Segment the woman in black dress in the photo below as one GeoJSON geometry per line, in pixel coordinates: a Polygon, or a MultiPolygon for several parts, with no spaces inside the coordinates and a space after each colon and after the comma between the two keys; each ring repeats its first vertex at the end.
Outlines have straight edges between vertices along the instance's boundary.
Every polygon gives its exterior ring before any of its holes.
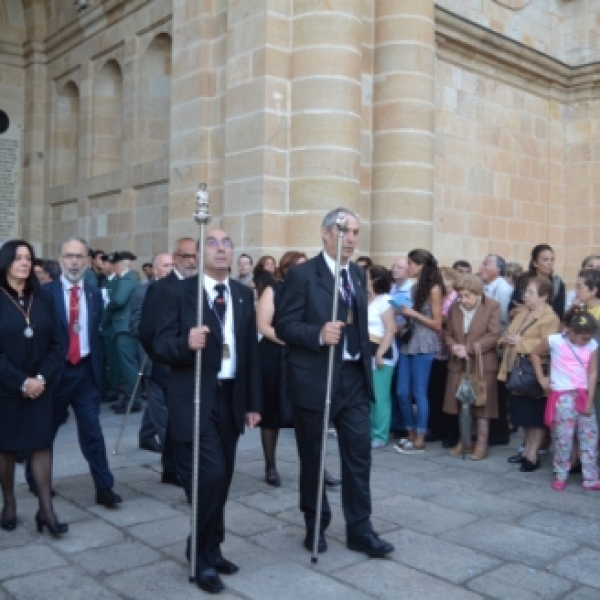
{"type": "Polygon", "coordinates": [[[30,454],[33,476],[38,489],[39,509],[35,517],[39,532],[46,526],[51,534],[65,533],[69,526],[59,522],[54,512],[51,495],[52,391],[65,360],[66,350],[61,340],[59,325],[51,293],[40,288],[33,270],[34,250],[25,240],[11,240],[0,248],[0,479],[4,502],[1,519],[1,527],[8,531],[16,529],[16,503],[14,491],[15,453],[30,454]]]}
{"type": "Polygon", "coordinates": [[[306,254],[295,251],[288,251],[281,258],[277,274],[279,281],[268,279],[264,273],[257,282],[257,288],[260,292],[257,308],[257,331],[263,336],[259,344],[263,394],[263,410],[261,422],[261,436],[265,460],[265,482],[278,488],[282,484],[276,468],[275,453],[280,428],[292,426],[291,415],[291,405],[285,400],[283,379],[285,355],[285,344],[277,338],[272,324],[277,300],[277,295],[284,277],[290,268],[306,260],[306,254]]]}

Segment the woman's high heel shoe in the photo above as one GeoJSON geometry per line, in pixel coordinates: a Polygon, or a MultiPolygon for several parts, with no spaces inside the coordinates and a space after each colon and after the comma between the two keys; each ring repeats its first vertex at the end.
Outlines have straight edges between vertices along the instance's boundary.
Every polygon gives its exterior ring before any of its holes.
{"type": "Polygon", "coordinates": [[[57,519],[54,523],[50,523],[46,518],[42,518],[38,512],[35,517],[37,528],[38,533],[42,533],[45,526],[49,533],[54,536],[58,536],[68,532],[68,524],[64,523],[60,523],[57,519]]]}

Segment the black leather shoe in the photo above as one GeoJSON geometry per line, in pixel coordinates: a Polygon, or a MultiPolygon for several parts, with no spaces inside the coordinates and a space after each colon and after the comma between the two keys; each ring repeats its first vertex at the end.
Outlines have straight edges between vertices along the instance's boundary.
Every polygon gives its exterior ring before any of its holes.
{"type": "Polygon", "coordinates": [[[198,572],[196,576],[196,583],[199,588],[208,593],[217,594],[224,590],[224,586],[215,569],[213,568],[207,568],[198,572]]]}
{"type": "MultiPolygon", "coordinates": [[[[117,414],[125,414],[127,411],[127,405],[122,405],[124,406],[117,406],[117,407],[113,409],[116,415],[117,414]]],[[[134,413],[141,412],[141,404],[134,404],[131,408],[130,413],[134,413]]]]}
{"type": "Polygon", "coordinates": [[[151,439],[146,441],[139,441],[139,447],[140,449],[149,451],[157,453],[161,453],[162,449],[159,443],[155,440],[151,439]]]}
{"type": "Polygon", "coordinates": [[[224,575],[233,575],[239,571],[239,567],[237,565],[223,557],[221,557],[216,559],[215,565],[215,569],[217,573],[224,575]]]}
{"type": "Polygon", "coordinates": [[[536,463],[534,463],[525,458],[524,459],[519,470],[522,472],[532,472],[540,468],[540,463],[539,459],[536,463]]]}
{"type": "Polygon", "coordinates": [[[271,468],[266,470],[265,477],[265,482],[270,485],[274,487],[281,487],[281,480],[277,470],[275,468],[271,468]]]}
{"type": "Polygon", "coordinates": [[[441,437],[438,435],[434,433],[427,433],[425,437],[425,441],[428,442],[432,443],[441,441],[441,437]]]}
{"type": "Polygon", "coordinates": [[[96,496],[96,503],[110,508],[114,508],[118,504],[122,502],[121,496],[117,494],[111,489],[106,489],[97,491],[96,496]]]}
{"type": "Polygon", "coordinates": [[[161,476],[161,483],[166,484],[173,485],[178,487],[182,487],[182,484],[177,474],[173,472],[164,472],[161,476]]]}
{"type": "Polygon", "coordinates": [[[525,460],[523,456],[519,453],[517,454],[512,456],[507,459],[507,463],[508,462],[512,464],[522,464],[525,460]]]}
{"type": "MultiPolygon", "coordinates": [[[[310,552],[312,553],[313,549],[313,543],[314,539],[313,532],[312,530],[309,532],[307,532],[303,543],[304,547],[310,552]]],[[[318,553],[323,553],[327,551],[327,545],[324,533],[320,533],[317,547],[318,553]]]]}
{"type": "Polygon", "coordinates": [[[41,516],[40,512],[38,511],[35,516],[36,526],[39,533],[43,532],[45,526],[50,534],[56,537],[68,532],[68,524],[64,523],[60,523],[57,519],[52,523],[47,519],[41,516]]]}
{"type": "Polygon", "coordinates": [[[111,404],[110,408],[113,410],[126,406],[125,403],[124,403],[120,401],[117,401],[112,404],[111,404]]]}
{"type": "Polygon", "coordinates": [[[334,477],[326,470],[325,471],[324,480],[326,485],[330,487],[335,487],[340,486],[342,482],[341,479],[338,479],[334,477]]]}
{"type": "Polygon", "coordinates": [[[394,546],[391,544],[379,538],[375,532],[371,532],[366,534],[348,539],[347,544],[348,549],[364,553],[368,556],[374,558],[381,558],[386,556],[394,551],[394,546]]]}

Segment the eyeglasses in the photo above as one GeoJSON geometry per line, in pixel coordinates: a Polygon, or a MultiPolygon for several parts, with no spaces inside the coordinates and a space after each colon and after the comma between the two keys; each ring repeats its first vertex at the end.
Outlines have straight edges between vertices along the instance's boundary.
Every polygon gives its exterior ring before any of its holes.
{"type": "Polygon", "coordinates": [[[197,254],[187,254],[177,253],[176,256],[181,259],[184,260],[193,260],[197,259],[197,254]]]}
{"type": "Polygon", "coordinates": [[[213,238],[207,238],[205,242],[206,246],[214,249],[220,246],[226,249],[233,249],[233,243],[231,239],[227,238],[220,240],[213,238]]]}
{"type": "Polygon", "coordinates": [[[62,258],[66,260],[70,261],[74,260],[81,261],[86,259],[86,255],[78,254],[64,254],[66,255],[62,255],[62,258]]]}

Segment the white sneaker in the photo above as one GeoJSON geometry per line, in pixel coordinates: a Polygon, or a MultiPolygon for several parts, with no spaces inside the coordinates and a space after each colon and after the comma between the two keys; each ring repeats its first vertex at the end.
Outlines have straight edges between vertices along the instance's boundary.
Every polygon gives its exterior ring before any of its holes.
{"type": "Polygon", "coordinates": [[[374,439],[373,441],[372,439],[372,449],[375,450],[381,449],[385,447],[386,445],[383,441],[374,439]]]}
{"type": "Polygon", "coordinates": [[[405,454],[416,454],[425,452],[425,447],[416,448],[413,442],[408,441],[407,443],[402,446],[398,448],[398,452],[405,454]]]}

